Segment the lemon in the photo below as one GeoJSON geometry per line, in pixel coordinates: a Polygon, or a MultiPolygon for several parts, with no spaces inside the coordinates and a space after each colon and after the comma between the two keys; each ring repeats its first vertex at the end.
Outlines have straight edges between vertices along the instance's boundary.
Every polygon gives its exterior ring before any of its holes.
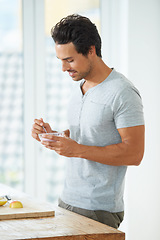
{"type": "Polygon", "coordinates": [[[0,195],[0,206],[2,206],[7,203],[7,199],[5,197],[1,197],[0,195]]]}

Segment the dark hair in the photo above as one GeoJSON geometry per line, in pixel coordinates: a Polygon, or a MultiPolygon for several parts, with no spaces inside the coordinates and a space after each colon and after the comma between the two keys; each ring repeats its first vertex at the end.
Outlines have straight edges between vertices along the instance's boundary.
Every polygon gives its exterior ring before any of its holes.
{"type": "Polygon", "coordinates": [[[51,30],[51,34],[54,41],[59,44],[66,44],[72,42],[74,45],[78,53],[82,53],[83,55],[87,55],[89,51],[91,46],[95,46],[97,56],[102,57],[101,54],[101,39],[99,35],[98,31],[95,25],[86,17],[75,14],[73,14],[61,19],[51,30]]]}

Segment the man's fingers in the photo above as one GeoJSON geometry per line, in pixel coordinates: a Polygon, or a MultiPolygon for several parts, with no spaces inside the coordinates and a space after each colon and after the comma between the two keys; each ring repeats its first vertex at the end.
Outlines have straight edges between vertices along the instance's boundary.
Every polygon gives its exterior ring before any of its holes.
{"type": "Polygon", "coordinates": [[[42,133],[45,132],[42,126],[41,126],[36,123],[34,123],[32,127],[32,130],[36,132],[38,135],[38,133],[42,133]]]}
{"type": "Polygon", "coordinates": [[[34,123],[40,126],[43,126],[44,124],[43,119],[34,119],[34,123]]]}
{"type": "Polygon", "coordinates": [[[39,141],[40,141],[40,140],[37,134],[32,132],[32,137],[39,141]]]}
{"type": "Polygon", "coordinates": [[[52,140],[55,142],[62,140],[62,137],[58,136],[56,136],[53,134],[49,134],[45,133],[47,134],[43,134],[43,138],[47,139],[52,140]]]}

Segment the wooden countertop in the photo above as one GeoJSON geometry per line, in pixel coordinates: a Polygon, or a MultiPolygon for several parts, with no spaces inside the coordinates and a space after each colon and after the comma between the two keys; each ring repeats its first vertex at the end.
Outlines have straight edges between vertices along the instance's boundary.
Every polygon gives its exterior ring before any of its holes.
{"type": "MultiPolygon", "coordinates": [[[[18,239],[25,240],[39,240],[37,239],[44,240],[92,240],[124,240],[126,235],[122,232],[103,224],[80,215],[58,207],[54,207],[55,212],[55,216],[49,217],[44,217],[28,218],[5,220],[0,220],[0,239],[5,240],[20,240],[18,239]]],[[[8,192],[10,193],[13,191],[20,195],[22,194],[24,198],[24,193],[20,193],[11,189],[4,185],[0,184],[0,195],[8,192]]],[[[25,196],[26,200],[28,197],[26,194],[25,196]]],[[[52,205],[47,203],[48,207],[52,205]]],[[[2,210],[0,206],[0,213],[2,210]]]]}

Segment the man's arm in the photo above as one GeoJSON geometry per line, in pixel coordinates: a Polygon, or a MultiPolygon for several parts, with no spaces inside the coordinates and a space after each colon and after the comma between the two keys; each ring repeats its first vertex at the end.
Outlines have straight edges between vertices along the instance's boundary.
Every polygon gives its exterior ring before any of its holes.
{"type": "Polygon", "coordinates": [[[98,162],[104,164],[116,166],[125,165],[138,165],[140,164],[143,157],[144,151],[144,126],[135,126],[137,127],[133,127],[118,129],[120,135],[122,140],[122,142],[117,144],[110,145],[103,147],[90,147],[82,145],[80,147],[80,152],[78,155],[79,157],[98,162]]]}
{"type": "Polygon", "coordinates": [[[76,142],[69,138],[65,138],[50,136],[47,138],[51,138],[57,142],[42,142],[48,148],[54,150],[59,154],[68,157],[72,157],[83,158],[100,163],[114,166],[129,165],[139,165],[143,157],[144,151],[144,133],[145,129],[143,124],[142,126],[138,126],[118,129],[119,133],[121,137],[122,141],[121,143],[105,146],[104,147],[90,146],[83,145],[76,142]]]}

